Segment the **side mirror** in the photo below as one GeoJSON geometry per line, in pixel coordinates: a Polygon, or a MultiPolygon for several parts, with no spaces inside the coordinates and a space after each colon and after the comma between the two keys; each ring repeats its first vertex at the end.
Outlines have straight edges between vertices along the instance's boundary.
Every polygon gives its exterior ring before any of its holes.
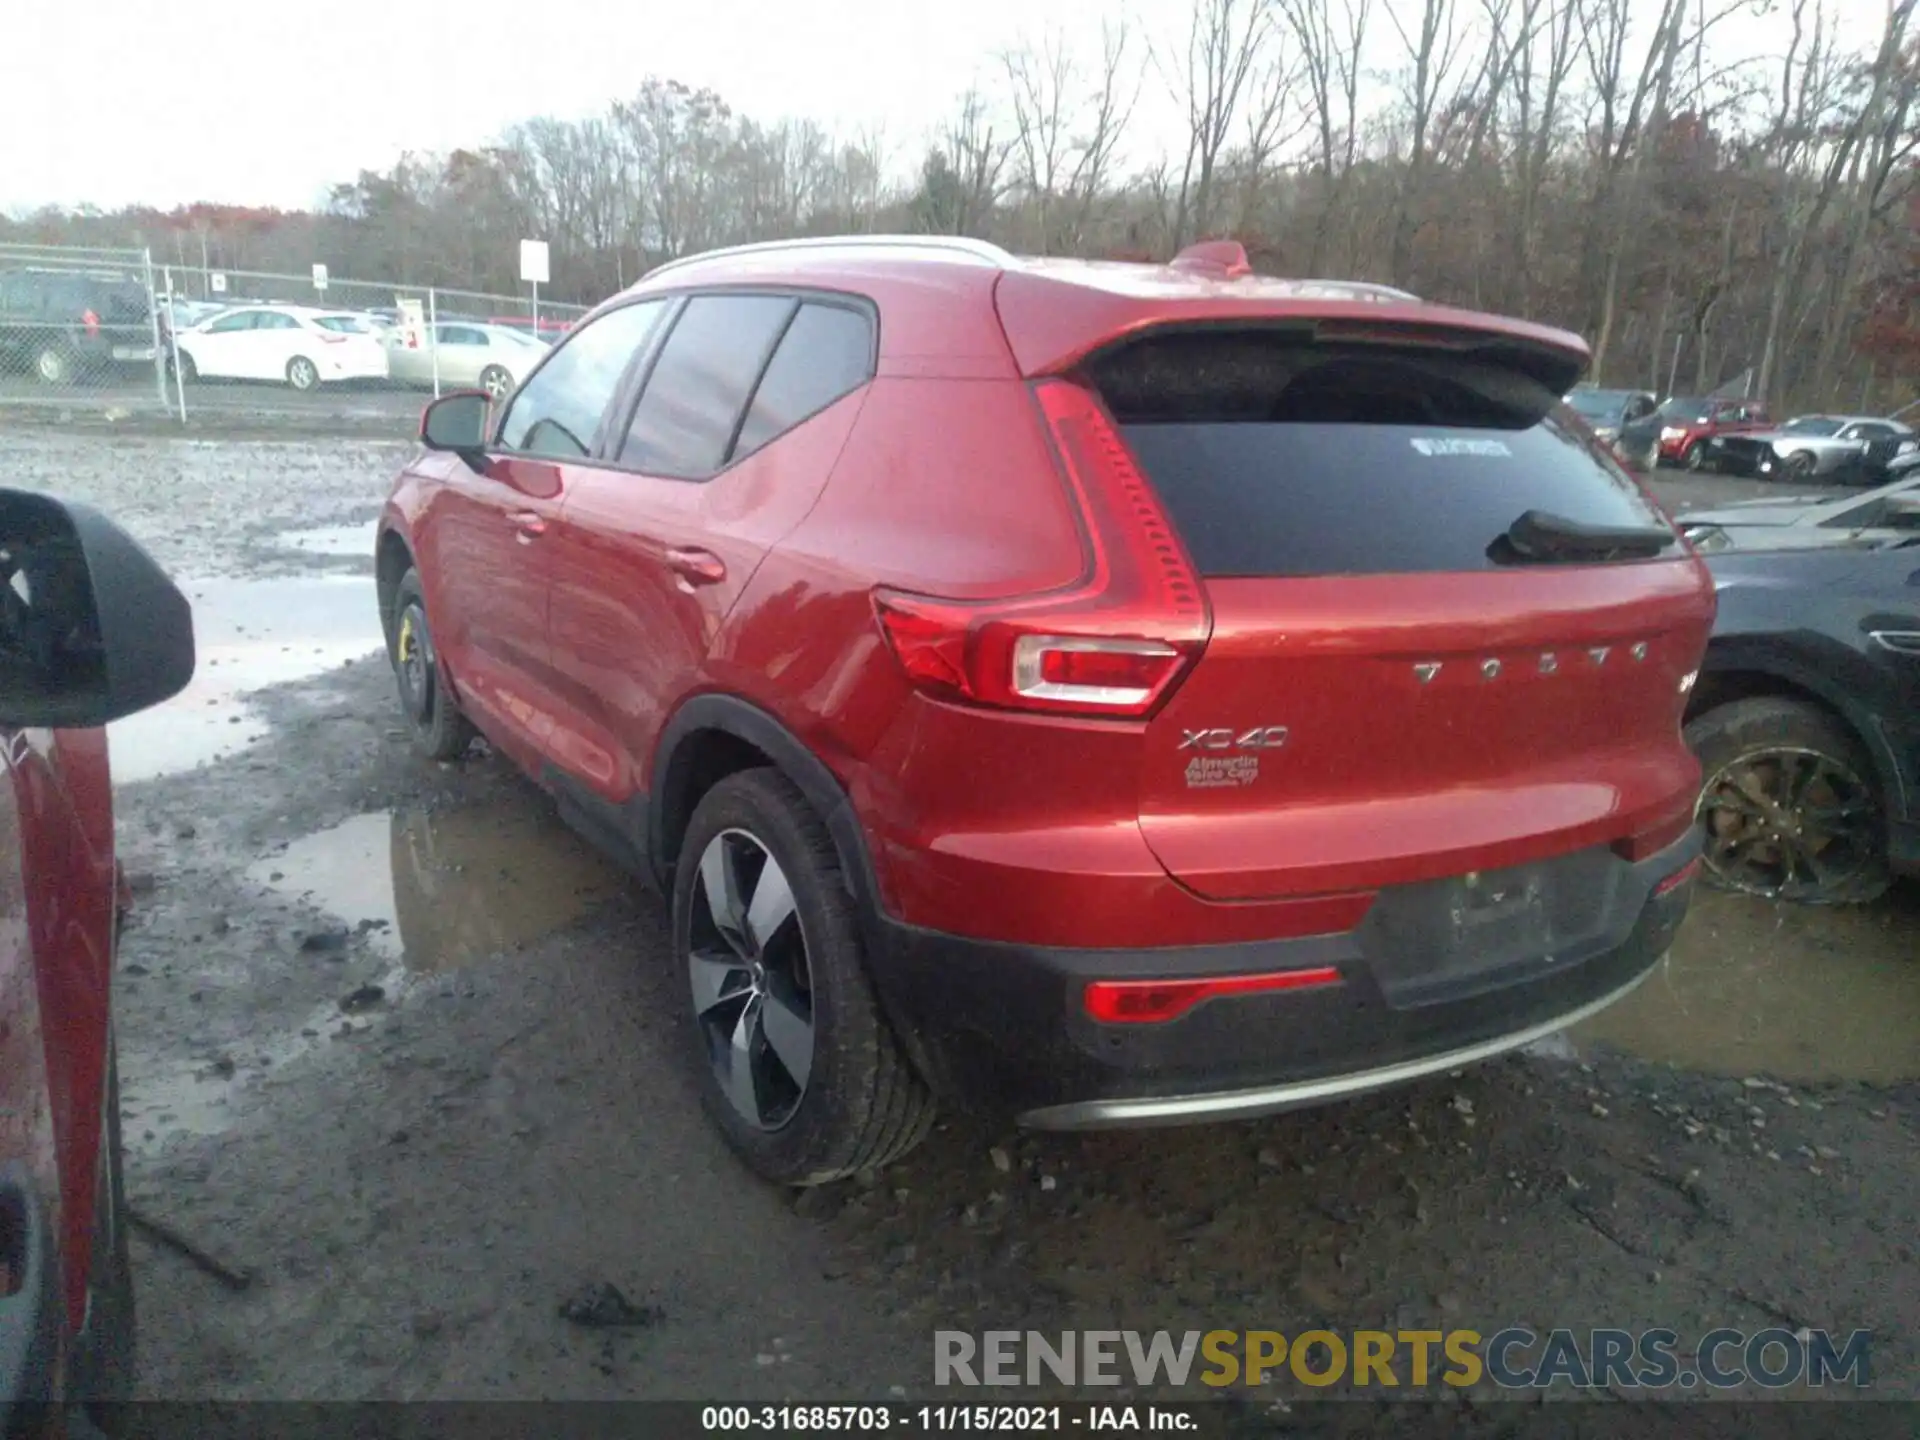
{"type": "Polygon", "coordinates": [[[0,727],[88,728],[104,725],[166,701],[186,687],[195,672],[195,651],[190,604],[152,557],[127,532],[90,507],[33,492],[0,488],[0,727]]]}
{"type": "Polygon", "coordinates": [[[485,391],[457,391],[441,396],[430,403],[422,414],[420,437],[422,444],[431,450],[449,452],[458,455],[476,470],[484,463],[491,398],[485,391]]]}

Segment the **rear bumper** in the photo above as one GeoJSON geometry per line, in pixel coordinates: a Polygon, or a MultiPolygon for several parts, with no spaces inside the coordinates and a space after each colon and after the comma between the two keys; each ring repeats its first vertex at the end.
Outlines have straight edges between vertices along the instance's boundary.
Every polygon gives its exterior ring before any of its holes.
{"type": "Polygon", "coordinates": [[[1448,983],[1409,982],[1407,958],[1419,942],[1385,905],[1350,933],[1185,949],[1069,950],[981,942],[875,920],[876,981],[890,1017],[928,1080],[949,1101],[1039,1128],[1074,1129],[1238,1118],[1318,1104],[1407,1082],[1527,1044],[1607,1007],[1643,979],[1667,951],[1687,910],[1690,882],[1655,897],[1655,886],[1684,868],[1698,852],[1692,832],[1683,841],[1636,864],[1614,862],[1601,927],[1556,958],[1540,956],[1448,983]],[[1090,980],[1191,978],[1332,966],[1340,972],[1337,986],[1208,999],[1177,1020],[1145,1025],[1099,1023],[1085,1012],[1082,993],[1090,980]]]}

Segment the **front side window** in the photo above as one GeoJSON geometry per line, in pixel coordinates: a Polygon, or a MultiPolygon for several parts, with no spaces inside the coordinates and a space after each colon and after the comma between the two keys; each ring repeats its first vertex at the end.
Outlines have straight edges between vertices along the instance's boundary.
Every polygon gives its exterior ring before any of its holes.
{"type": "Polygon", "coordinates": [[[502,450],[559,459],[579,459],[591,454],[602,420],[628,364],[646,344],[665,311],[667,301],[653,299],[610,310],[572,333],[516,393],[501,424],[497,442],[502,450]]]}

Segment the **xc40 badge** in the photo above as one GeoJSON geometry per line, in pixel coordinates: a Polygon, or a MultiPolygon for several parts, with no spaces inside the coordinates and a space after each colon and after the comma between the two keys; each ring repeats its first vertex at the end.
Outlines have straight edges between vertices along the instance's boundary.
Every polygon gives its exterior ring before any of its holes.
{"type": "Polygon", "coordinates": [[[1183,729],[1180,751],[1197,752],[1187,763],[1185,777],[1188,788],[1237,788],[1253,783],[1259,776],[1260,752],[1282,748],[1288,738],[1288,726],[1268,725],[1242,730],[1230,727],[1215,727],[1196,730],[1183,729]]]}

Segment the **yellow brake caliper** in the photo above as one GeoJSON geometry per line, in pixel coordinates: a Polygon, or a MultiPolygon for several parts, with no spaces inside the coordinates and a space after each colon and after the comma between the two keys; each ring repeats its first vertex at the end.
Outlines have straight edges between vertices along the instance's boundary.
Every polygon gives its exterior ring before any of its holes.
{"type": "Polygon", "coordinates": [[[403,615],[402,625],[398,636],[397,647],[400,661],[404,664],[410,662],[413,656],[413,625],[411,611],[403,615]]]}

